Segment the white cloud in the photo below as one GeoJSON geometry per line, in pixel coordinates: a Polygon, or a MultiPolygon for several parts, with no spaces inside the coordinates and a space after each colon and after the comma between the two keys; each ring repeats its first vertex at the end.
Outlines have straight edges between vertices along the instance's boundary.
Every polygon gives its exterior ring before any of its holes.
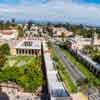
{"type": "Polygon", "coordinates": [[[100,25],[99,21],[100,19],[100,7],[96,5],[92,5],[84,4],[73,3],[72,1],[68,0],[48,0],[48,2],[43,4],[44,3],[34,4],[30,4],[26,2],[28,1],[24,0],[21,0],[21,4],[17,5],[0,5],[0,15],[3,16],[7,16],[8,18],[10,17],[23,18],[28,19],[26,18],[45,20],[62,21],[67,21],[77,23],[84,23],[95,24],[100,25]],[[23,3],[24,1],[24,5],[23,3]]]}

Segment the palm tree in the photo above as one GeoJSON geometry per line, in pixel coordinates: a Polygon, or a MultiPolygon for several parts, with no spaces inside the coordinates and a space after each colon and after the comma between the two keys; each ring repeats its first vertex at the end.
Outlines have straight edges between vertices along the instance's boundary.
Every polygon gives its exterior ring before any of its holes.
{"type": "Polygon", "coordinates": [[[91,28],[89,31],[89,32],[91,39],[91,45],[93,49],[94,43],[94,35],[96,31],[96,29],[95,28],[91,28]]]}

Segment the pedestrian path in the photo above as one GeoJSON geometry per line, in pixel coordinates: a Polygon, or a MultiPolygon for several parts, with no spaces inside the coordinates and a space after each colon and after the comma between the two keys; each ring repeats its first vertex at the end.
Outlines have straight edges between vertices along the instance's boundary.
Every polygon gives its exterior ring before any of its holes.
{"type": "Polygon", "coordinates": [[[85,99],[83,100],[88,100],[88,99],[84,94],[80,92],[79,95],[80,93],[80,97],[81,96],[85,99]]]}
{"type": "Polygon", "coordinates": [[[72,99],[75,100],[88,100],[88,98],[83,94],[79,92],[80,93],[71,94],[72,99]]]}
{"type": "Polygon", "coordinates": [[[100,100],[100,94],[99,93],[95,93],[95,94],[89,96],[89,100],[100,100]]]}
{"type": "MultiPolygon", "coordinates": [[[[16,89],[5,87],[3,87],[2,90],[2,92],[6,94],[9,98],[9,100],[41,100],[41,97],[36,95],[35,93],[21,92],[16,90],[16,89]]],[[[0,99],[1,100],[6,100],[4,99],[0,99]]]]}

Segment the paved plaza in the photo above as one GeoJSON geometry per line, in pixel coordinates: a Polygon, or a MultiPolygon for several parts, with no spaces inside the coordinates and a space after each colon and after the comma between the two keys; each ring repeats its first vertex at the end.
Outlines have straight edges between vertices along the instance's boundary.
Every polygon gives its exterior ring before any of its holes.
{"type": "Polygon", "coordinates": [[[1,97],[2,99],[3,100],[41,100],[40,96],[35,95],[37,94],[32,93],[28,93],[24,92],[26,93],[19,91],[16,90],[18,89],[6,88],[8,87],[3,87],[2,89],[2,93],[5,93],[7,95],[9,99],[5,99],[5,97],[1,97]]]}

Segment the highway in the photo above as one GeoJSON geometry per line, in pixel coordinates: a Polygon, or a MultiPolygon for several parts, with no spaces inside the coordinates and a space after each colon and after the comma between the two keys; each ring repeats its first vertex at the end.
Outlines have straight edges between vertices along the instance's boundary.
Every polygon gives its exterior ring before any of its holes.
{"type": "Polygon", "coordinates": [[[77,86],[77,81],[82,80],[83,79],[84,81],[85,77],[77,68],[77,67],[74,66],[71,61],[67,58],[63,52],[59,47],[59,46],[53,44],[53,48],[56,54],[65,67],[69,74],[71,78],[75,85],[76,84],[77,86]]]}

